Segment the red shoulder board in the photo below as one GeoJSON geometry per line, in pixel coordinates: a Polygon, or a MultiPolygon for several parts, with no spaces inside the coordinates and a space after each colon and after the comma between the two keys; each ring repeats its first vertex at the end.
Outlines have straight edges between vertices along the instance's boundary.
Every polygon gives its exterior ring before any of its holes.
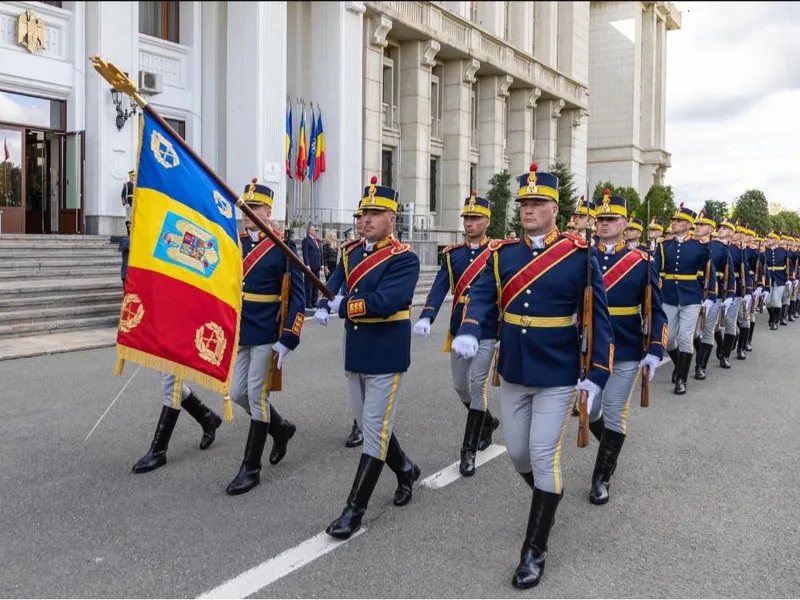
{"type": "Polygon", "coordinates": [[[561,235],[570,240],[574,243],[576,247],[581,248],[588,248],[588,245],[584,237],[570,232],[565,232],[561,235]]]}
{"type": "Polygon", "coordinates": [[[407,244],[395,244],[391,252],[392,255],[397,255],[411,250],[412,249],[411,245],[407,244]]]}
{"type": "Polygon", "coordinates": [[[492,240],[488,243],[488,249],[493,252],[496,251],[503,246],[520,242],[519,237],[514,239],[492,240]]]}
{"type": "Polygon", "coordinates": [[[242,232],[239,234],[239,238],[242,239],[244,239],[249,237],[248,233],[244,232],[242,232]]]}
{"type": "Polygon", "coordinates": [[[460,247],[464,246],[464,244],[454,244],[444,248],[442,252],[447,253],[456,249],[460,247]]]}
{"type": "Polygon", "coordinates": [[[362,240],[354,240],[348,245],[342,248],[347,254],[351,253],[355,248],[359,247],[362,243],[362,240]]]}
{"type": "Polygon", "coordinates": [[[644,260],[653,259],[651,255],[650,257],[647,252],[642,250],[638,248],[632,248],[631,250],[639,254],[644,260]]]}

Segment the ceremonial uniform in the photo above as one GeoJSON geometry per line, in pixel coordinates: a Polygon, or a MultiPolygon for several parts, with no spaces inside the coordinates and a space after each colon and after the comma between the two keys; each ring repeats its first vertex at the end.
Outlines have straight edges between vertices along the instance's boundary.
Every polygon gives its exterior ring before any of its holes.
{"type": "MultiPolygon", "coordinates": [[[[718,321],[724,307],[726,311],[732,307],[735,291],[734,266],[728,245],[718,239],[710,239],[707,243],[715,273],[716,300],[708,309],[705,316],[705,326],[701,329],[702,322],[698,322],[698,325],[695,338],[697,342],[697,352],[695,358],[695,379],[703,381],[706,377],[706,369],[713,347],[714,337],[718,321]]],[[[702,208],[696,223],[710,226],[716,228],[716,222],[706,217],[702,208]]]]}
{"type": "MultiPolygon", "coordinates": [[[[346,447],[351,448],[363,445],[363,434],[356,419],[354,418],[350,433],[345,443],[346,447]]],[[[338,294],[342,296],[346,295],[346,283],[341,276],[341,282],[337,281],[339,288],[338,294]]],[[[343,243],[340,256],[344,257],[346,248],[352,244],[358,243],[360,240],[353,240],[343,243]]],[[[342,358],[344,362],[346,333],[343,330],[342,345],[342,358]]],[[[357,222],[363,215],[359,207],[352,215],[357,222]]],[[[332,272],[330,276],[334,274],[332,272]]]]}
{"type": "MultiPolygon", "coordinates": [[[[674,394],[682,395],[686,393],[686,387],[693,351],[693,336],[702,305],[707,311],[716,299],[714,287],[715,274],[713,265],[710,260],[710,252],[707,244],[702,244],[688,232],[683,239],[676,237],[671,240],[662,242],[656,249],[655,264],[659,271],[662,282],[662,293],[663,307],[668,319],[669,329],[667,350],[675,366],[673,373],[673,380],[675,384],[674,394]]],[[[690,209],[681,206],[674,216],[672,220],[684,220],[693,224],[697,214],[690,209]]]]}
{"type": "MultiPolygon", "coordinates": [[[[393,504],[401,506],[411,501],[413,484],[420,477],[420,469],[406,456],[393,432],[400,383],[410,364],[411,335],[410,308],[420,272],[420,261],[410,246],[401,244],[390,234],[382,240],[363,241],[350,245],[332,277],[333,282],[346,281],[347,293],[337,306],[331,306],[326,299],[321,300],[315,319],[326,325],[329,310],[337,310],[346,329],[345,366],[353,408],[364,437],[362,455],[347,504],[340,517],[331,523],[325,531],[334,538],[347,539],[358,529],[385,462],[396,475],[398,484],[393,504]]],[[[367,212],[397,211],[398,194],[390,188],[377,185],[377,178],[373,177],[363,196],[360,207],[366,217],[373,218],[367,212]]]]}
{"type": "MultiPolygon", "coordinates": [[[[472,285],[483,270],[491,252],[488,248],[489,239],[485,239],[471,247],[467,242],[444,248],[442,264],[428,295],[419,322],[414,328],[424,334],[435,319],[448,292],[454,294],[444,350],[450,353],[450,363],[454,389],[468,411],[461,453],[460,472],[467,477],[475,473],[475,455],[477,450],[484,450],[491,444],[493,431],[499,426],[499,421],[489,413],[487,393],[498,330],[498,309],[487,315],[481,326],[478,351],[474,357],[466,359],[451,351],[451,342],[461,326],[472,285]]],[[[473,194],[465,202],[461,216],[479,215],[490,218],[489,200],[473,194]]]]}
{"type": "MultiPolygon", "coordinates": [[[[641,250],[647,252],[647,245],[642,243],[640,238],[644,228],[644,223],[639,219],[632,216],[628,220],[624,234],[625,241],[628,247],[641,250]],[[632,230],[638,232],[637,239],[630,241],[627,238],[627,230],[632,230]]],[[[597,207],[597,200],[595,204],[597,207]]]]}
{"type": "MultiPolygon", "coordinates": [[[[270,464],[277,464],[285,455],[288,442],[296,431],[296,426],[281,417],[270,403],[269,392],[274,369],[280,369],[283,357],[299,345],[305,310],[304,284],[302,271],[291,263],[287,258],[263,232],[246,232],[240,236],[243,258],[243,297],[240,323],[239,344],[230,391],[231,399],[245,409],[251,417],[250,427],[243,460],[239,472],[226,490],[228,494],[235,495],[247,492],[260,483],[261,459],[268,434],[273,436],[273,446],[269,459],[270,464]],[[283,281],[285,276],[289,277],[288,299],[284,299],[283,281]],[[287,302],[288,310],[282,316],[282,300],[287,302]]],[[[248,205],[265,205],[271,208],[273,203],[273,190],[254,181],[246,186],[243,198],[248,205]]],[[[285,242],[293,253],[296,249],[292,239],[285,242]]]]}
{"type": "Polygon", "coordinates": [[[788,251],[789,255],[790,265],[789,281],[790,285],[789,292],[789,306],[787,315],[788,321],[795,321],[798,317],[798,268],[800,264],[800,255],[798,252],[798,243],[795,233],[790,238],[790,246],[788,251]]]}
{"type": "MultiPolygon", "coordinates": [[[[785,318],[783,314],[783,298],[786,293],[786,288],[790,267],[788,252],[785,248],[778,246],[768,248],[765,252],[765,260],[767,280],[770,290],[768,299],[766,303],[769,316],[769,325],[772,330],[777,329],[779,321],[785,318]]],[[[770,233],[767,237],[771,239],[779,240],[781,236],[775,233],[770,233]]]]}
{"type": "MultiPolygon", "coordinates": [[[[572,393],[580,374],[580,327],[576,325],[576,314],[581,315],[590,264],[593,304],[593,342],[589,375],[577,386],[595,398],[611,374],[614,351],[602,274],[584,239],[554,229],[533,239],[526,233],[523,240],[490,241],[487,265],[472,287],[464,318],[452,346],[453,351],[467,358],[476,354],[484,326],[498,306],[502,312],[498,363],[503,429],[509,455],[515,468],[533,489],[527,532],[519,565],[512,579],[513,586],[527,588],[538,584],[544,565],[549,535],[562,494],[561,447],[571,406],[572,393]]],[[[529,172],[519,178],[518,202],[558,202],[558,178],[552,174],[539,172],[535,162],[529,172]]]]}
{"type": "MultiPolygon", "coordinates": [[[[606,384],[599,401],[594,403],[590,416],[590,430],[600,442],[592,478],[591,503],[600,505],[608,502],[610,479],[616,469],[617,461],[627,433],[627,418],[631,397],[642,366],[648,367],[651,379],[663,356],[667,341],[667,319],[662,307],[657,272],[648,254],[637,248],[630,248],[623,239],[615,245],[606,246],[602,241],[593,249],[602,274],[606,292],[614,342],[613,370],[606,384]],[[646,297],[649,286],[651,312],[645,315],[646,297]]],[[[627,213],[625,197],[605,195],[602,200],[596,200],[598,222],[605,218],[625,218],[627,213]]]]}

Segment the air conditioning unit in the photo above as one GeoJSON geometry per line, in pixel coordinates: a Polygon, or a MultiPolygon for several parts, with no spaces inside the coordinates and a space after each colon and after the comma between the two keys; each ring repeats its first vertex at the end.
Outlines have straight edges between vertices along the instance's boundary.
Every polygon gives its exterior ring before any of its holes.
{"type": "Polygon", "coordinates": [[[154,95],[162,92],[162,79],[160,74],[146,71],[139,71],[139,91],[143,93],[154,95]]]}

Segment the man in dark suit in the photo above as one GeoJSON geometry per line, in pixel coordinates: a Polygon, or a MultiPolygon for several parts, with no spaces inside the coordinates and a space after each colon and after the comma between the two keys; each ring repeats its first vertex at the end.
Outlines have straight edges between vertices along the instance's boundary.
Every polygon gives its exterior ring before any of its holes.
{"type": "MultiPolygon", "coordinates": [[[[321,245],[317,236],[317,228],[313,225],[309,225],[307,232],[307,236],[303,239],[302,246],[302,253],[304,262],[315,275],[319,278],[321,269],[321,245]]],[[[309,279],[305,279],[305,284],[306,304],[308,308],[315,308],[317,300],[317,290],[309,279]]]]}

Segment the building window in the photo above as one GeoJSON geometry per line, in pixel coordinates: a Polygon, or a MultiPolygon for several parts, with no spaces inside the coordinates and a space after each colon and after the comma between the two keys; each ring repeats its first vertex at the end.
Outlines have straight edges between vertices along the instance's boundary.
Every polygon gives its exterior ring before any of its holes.
{"type": "Polygon", "coordinates": [[[380,184],[387,187],[392,188],[393,158],[393,150],[389,149],[384,149],[382,152],[381,175],[381,180],[380,184]]]}
{"type": "Polygon", "coordinates": [[[477,90],[476,89],[477,83],[472,86],[470,94],[470,111],[471,133],[471,149],[477,151],[479,147],[478,132],[479,117],[478,112],[477,90]]]}
{"type": "Polygon", "coordinates": [[[503,120],[502,124],[503,140],[502,142],[503,156],[504,160],[509,160],[508,143],[510,123],[510,106],[509,97],[503,98],[502,120],[503,120]]]}
{"type": "Polygon", "coordinates": [[[471,22],[478,24],[478,1],[470,1],[469,3],[470,7],[470,11],[469,16],[471,22]]]}
{"type": "Polygon", "coordinates": [[[185,130],[186,126],[185,121],[176,119],[167,118],[163,119],[169,124],[182,139],[186,140],[185,130]]]}
{"type": "Polygon", "coordinates": [[[470,172],[469,176],[470,186],[470,192],[477,189],[477,164],[471,162],[470,167],[470,172]]]}
{"type": "Polygon", "coordinates": [[[509,25],[510,21],[509,17],[510,13],[510,2],[506,0],[503,4],[504,33],[503,39],[508,42],[509,38],[509,25]]]}
{"type": "Polygon", "coordinates": [[[383,77],[382,98],[383,120],[384,127],[395,130],[398,129],[399,121],[398,109],[399,99],[398,70],[394,68],[398,63],[399,56],[398,55],[399,49],[395,47],[390,46],[384,51],[383,60],[383,69],[382,73],[383,77]]]}
{"type": "Polygon", "coordinates": [[[533,161],[535,153],[536,140],[537,124],[537,108],[531,108],[531,153],[530,160],[533,161]]]}
{"type": "Polygon", "coordinates": [[[176,1],[139,1],[139,32],[154,37],[179,44],[179,9],[180,3],[176,1]]]}
{"type": "Polygon", "coordinates": [[[430,175],[429,179],[430,183],[429,198],[429,212],[436,213],[438,204],[438,169],[439,159],[430,159],[430,175]]]}
{"type": "Polygon", "coordinates": [[[441,72],[442,68],[440,64],[433,68],[431,79],[431,137],[437,140],[442,140],[442,105],[441,72]]]}

